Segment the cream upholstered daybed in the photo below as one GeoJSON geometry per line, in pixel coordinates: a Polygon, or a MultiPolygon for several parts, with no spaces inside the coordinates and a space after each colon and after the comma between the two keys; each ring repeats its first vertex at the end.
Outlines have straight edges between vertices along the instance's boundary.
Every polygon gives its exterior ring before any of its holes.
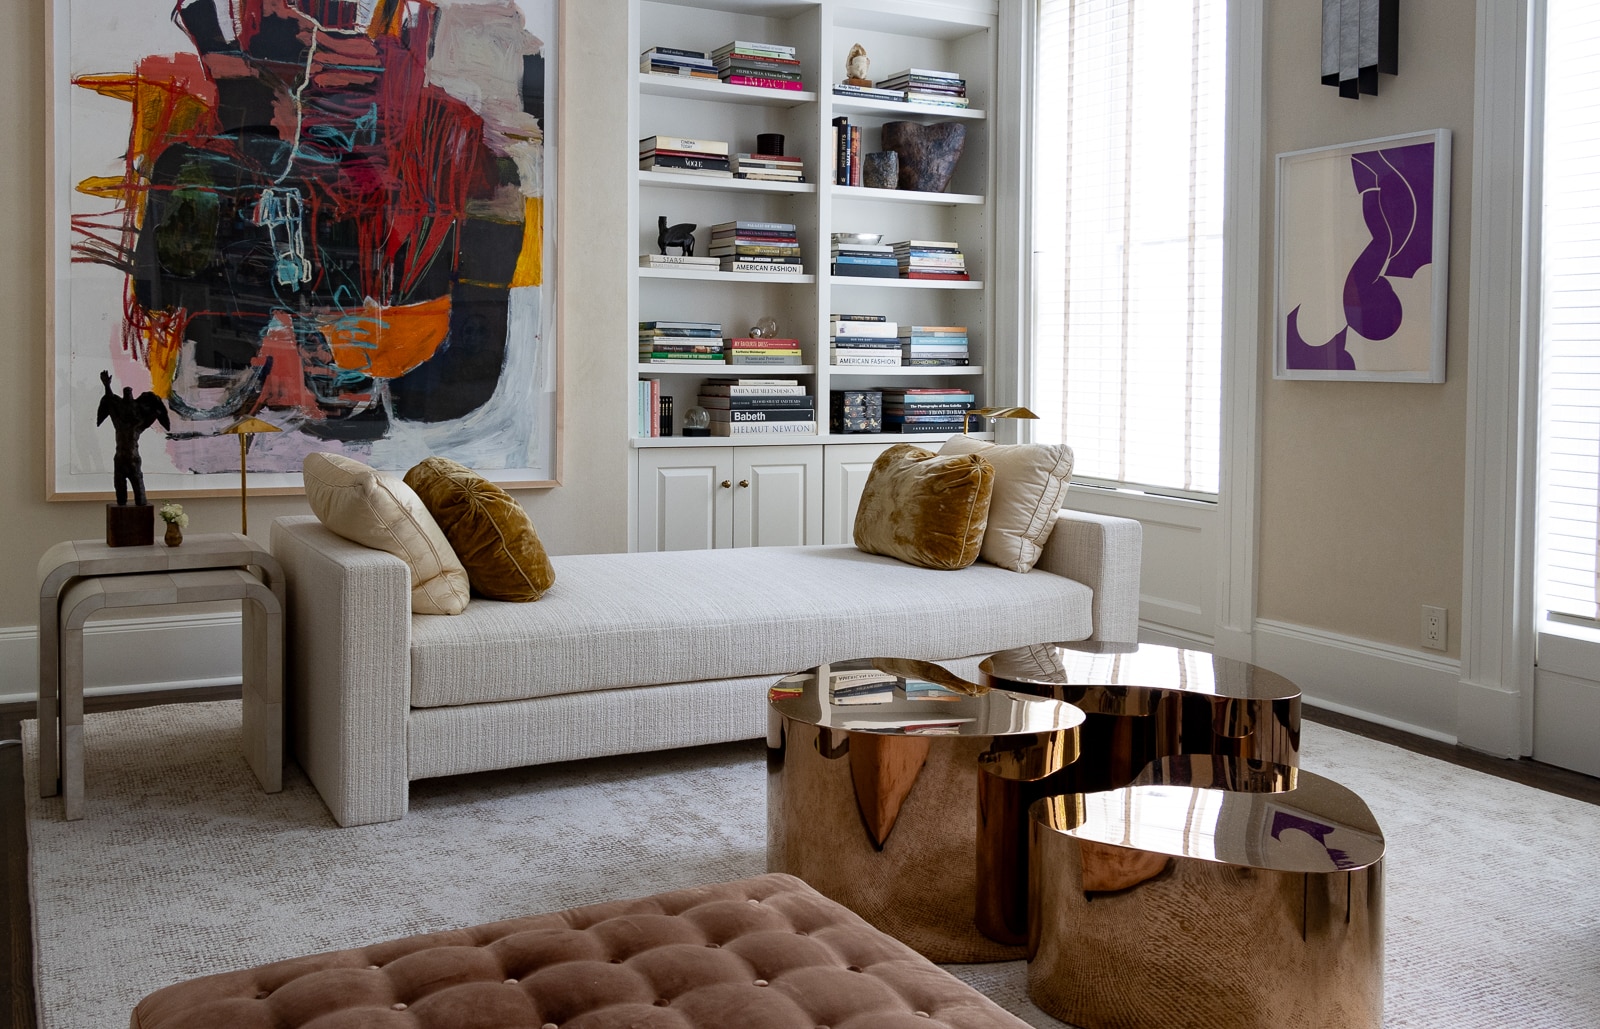
{"type": "Polygon", "coordinates": [[[960,570],[932,570],[844,545],[553,556],[554,586],[533,604],[473,598],[459,615],[413,614],[411,569],[399,557],[346,540],[311,516],[279,517],[271,528],[271,549],[287,575],[291,750],[340,824],[348,826],[402,818],[411,780],[501,768],[761,737],[766,732],[766,692],[776,677],[831,661],[876,655],[945,660],[1047,641],[1135,641],[1137,631],[1140,525],[1130,520],[1061,511],[1032,570],[1023,575],[982,561],[960,570]]]}

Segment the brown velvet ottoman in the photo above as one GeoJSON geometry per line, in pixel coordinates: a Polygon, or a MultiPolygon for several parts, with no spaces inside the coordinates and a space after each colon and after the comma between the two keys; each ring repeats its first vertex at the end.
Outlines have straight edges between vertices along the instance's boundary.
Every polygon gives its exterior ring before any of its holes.
{"type": "Polygon", "coordinates": [[[131,1017],[132,1029],[356,1029],[427,1027],[431,1029],[835,1029],[1025,1029],[1027,1025],[943,970],[790,875],[771,875],[418,936],[194,979],[158,990],[140,1001],[131,1017]]]}

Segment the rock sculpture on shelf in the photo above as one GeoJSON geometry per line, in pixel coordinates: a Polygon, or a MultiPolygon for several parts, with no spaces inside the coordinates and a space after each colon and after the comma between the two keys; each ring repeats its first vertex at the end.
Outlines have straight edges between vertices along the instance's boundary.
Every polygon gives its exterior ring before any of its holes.
{"type": "Polygon", "coordinates": [[[844,80],[844,84],[856,86],[869,87],[874,85],[869,77],[870,61],[864,48],[860,43],[853,45],[848,53],[845,67],[847,76],[844,80]]]}
{"type": "Polygon", "coordinates": [[[131,387],[123,387],[121,397],[112,392],[110,371],[103,370],[100,375],[105,391],[98,408],[96,426],[110,419],[114,427],[116,440],[113,467],[117,505],[124,506],[129,502],[128,491],[131,484],[134,506],[145,506],[147,502],[138,441],[141,434],[157,422],[170,432],[169,416],[165,404],[155,393],[147,391],[134,398],[131,387]]]}
{"type": "Polygon", "coordinates": [[[657,242],[661,255],[667,255],[667,247],[680,247],[683,256],[693,256],[695,242],[693,233],[698,226],[694,223],[680,223],[669,226],[666,216],[658,216],[658,233],[657,242]]]}
{"type": "Polygon", "coordinates": [[[965,126],[957,122],[942,122],[926,125],[904,121],[890,121],[881,126],[882,149],[898,153],[899,189],[941,193],[947,189],[964,146],[965,126]]]}

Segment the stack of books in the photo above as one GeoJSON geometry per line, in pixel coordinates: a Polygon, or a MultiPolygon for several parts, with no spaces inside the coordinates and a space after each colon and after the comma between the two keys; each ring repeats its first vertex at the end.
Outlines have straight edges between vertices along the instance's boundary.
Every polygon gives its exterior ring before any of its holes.
{"type": "Polygon", "coordinates": [[[732,168],[734,178],[757,180],[804,183],[803,160],[798,156],[772,155],[740,153],[733,157],[732,168]]]}
{"type": "Polygon", "coordinates": [[[673,396],[661,393],[661,380],[653,378],[639,379],[638,386],[636,421],[636,435],[641,438],[672,435],[673,415],[673,396]]]}
{"type": "Polygon", "coordinates": [[[883,389],[883,431],[903,433],[957,433],[964,430],[966,423],[966,412],[974,405],[974,393],[958,388],[929,388],[895,387],[883,389]]]}
{"type": "Polygon", "coordinates": [[[797,338],[737,337],[725,341],[726,363],[731,365],[774,364],[797,365],[803,363],[800,344],[797,338]]]}
{"type": "Polygon", "coordinates": [[[801,251],[794,224],[756,221],[735,221],[712,225],[709,255],[719,258],[721,271],[749,272],[803,273],[801,251]]]}
{"type": "Polygon", "coordinates": [[[874,669],[865,669],[857,671],[845,671],[829,672],[829,702],[836,706],[887,703],[892,702],[897,678],[874,669]]]}
{"type": "Polygon", "coordinates": [[[969,342],[967,328],[963,326],[931,325],[912,325],[901,327],[898,332],[903,364],[907,366],[965,366],[969,364],[969,342]]]}
{"type": "Polygon", "coordinates": [[[652,74],[680,76],[716,81],[717,73],[714,63],[707,52],[669,47],[655,46],[643,52],[640,59],[640,71],[652,74]]]}
{"type": "Polygon", "coordinates": [[[898,266],[894,246],[887,244],[870,244],[841,240],[836,234],[830,249],[832,274],[837,276],[882,277],[892,278],[898,275],[898,266]]]}
{"type": "Polygon", "coordinates": [[[689,321],[640,321],[639,326],[639,364],[704,365],[708,367],[724,363],[725,348],[720,323],[689,321]]]}
{"type": "Polygon", "coordinates": [[[953,72],[913,68],[908,68],[875,83],[878,89],[898,91],[905,102],[947,107],[964,108],[968,106],[965,80],[953,72]]]}
{"type": "Polygon", "coordinates": [[[830,317],[831,363],[836,366],[898,367],[901,363],[902,346],[898,337],[897,323],[888,321],[881,315],[835,314],[830,317]]]}
{"type": "Polygon", "coordinates": [[[964,255],[956,242],[919,240],[908,240],[893,244],[893,249],[898,267],[898,277],[906,279],[936,281],[964,281],[969,279],[964,262],[964,255]]]}
{"type": "Polygon", "coordinates": [[[806,387],[792,379],[710,378],[703,383],[698,401],[710,416],[710,435],[725,437],[762,434],[816,435],[815,402],[806,392],[806,387]]]}
{"type": "Polygon", "coordinates": [[[795,47],[761,42],[733,41],[718,48],[710,54],[719,80],[727,84],[799,91],[803,89],[801,70],[795,47]]]}
{"type": "Polygon", "coordinates": [[[867,86],[858,86],[846,83],[839,83],[832,86],[833,95],[849,98],[903,102],[904,98],[904,90],[886,89],[867,86]]]}
{"type": "Polygon", "coordinates": [[[727,142],[683,137],[657,135],[640,140],[639,162],[641,170],[670,172],[729,178],[733,176],[727,142]]]}

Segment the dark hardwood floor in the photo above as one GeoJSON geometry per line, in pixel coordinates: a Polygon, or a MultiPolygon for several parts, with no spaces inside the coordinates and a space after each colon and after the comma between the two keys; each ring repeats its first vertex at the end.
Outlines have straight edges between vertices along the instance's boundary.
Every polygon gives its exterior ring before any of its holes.
{"type": "MultiPolygon", "coordinates": [[[[4,899],[0,914],[0,1029],[35,1029],[37,1022],[34,1004],[32,926],[28,891],[23,769],[20,746],[0,746],[0,839],[3,843],[4,899]]],[[[1302,710],[1305,719],[1358,734],[1448,762],[1600,806],[1600,779],[1529,760],[1503,760],[1310,706],[1302,710]]],[[[134,694],[86,699],[86,712],[108,711],[160,703],[193,702],[238,698],[240,690],[232,687],[134,694]]],[[[32,703],[0,705],[0,741],[20,738],[19,722],[34,715],[32,703]]]]}

